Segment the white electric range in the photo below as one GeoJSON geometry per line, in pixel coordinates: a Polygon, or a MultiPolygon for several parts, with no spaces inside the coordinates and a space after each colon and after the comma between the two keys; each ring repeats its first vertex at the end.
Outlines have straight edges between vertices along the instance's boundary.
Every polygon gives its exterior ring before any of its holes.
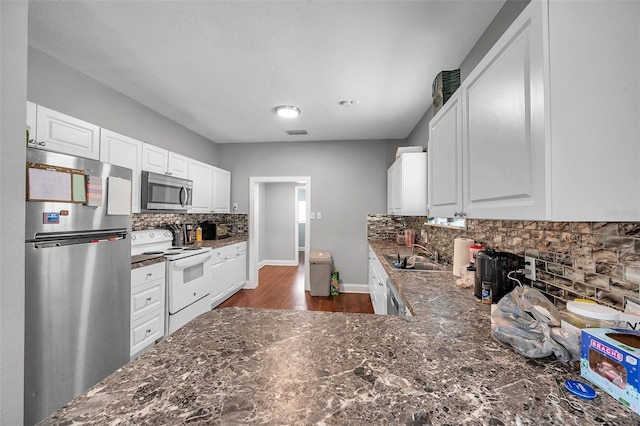
{"type": "Polygon", "coordinates": [[[211,274],[212,252],[211,248],[186,246],[176,247],[172,246],[173,236],[171,231],[163,229],[148,229],[150,230],[132,231],[131,236],[131,255],[163,255],[165,259],[166,275],[166,301],[165,330],[167,335],[174,332],[197,316],[210,310],[211,304],[208,296],[211,292],[212,280],[211,274]]]}

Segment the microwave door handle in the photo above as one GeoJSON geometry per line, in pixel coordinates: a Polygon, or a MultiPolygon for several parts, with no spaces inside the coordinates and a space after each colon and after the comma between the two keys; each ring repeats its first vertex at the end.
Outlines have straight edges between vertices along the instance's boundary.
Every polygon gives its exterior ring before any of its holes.
{"type": "Polygon", "coordinates": [[[182,207],[184,207],[186,203],[187,194],[186,187],[184,186],[182,186],[180,190],[179,201],[182,207]],[[183,199],[183,192],[184,194],[184,202],[183,199]]]}

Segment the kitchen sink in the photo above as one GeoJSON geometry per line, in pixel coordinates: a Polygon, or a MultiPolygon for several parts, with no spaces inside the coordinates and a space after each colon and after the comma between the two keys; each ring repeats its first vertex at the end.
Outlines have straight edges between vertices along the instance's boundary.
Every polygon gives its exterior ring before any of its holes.
{"type": "Polygon", "coordinates": [[[409,255],[400,255],[400,262],[398,262],[398,254],[387,254],[383,256],[392,268],[409,272],[409,271],[416,272],[441,271],[451,271],[451,268],[447,265],[434,262],[428,257],[417,255],[413,256],[415,261],[412,267],[403,268],[403,260],[413,257],[409,255]]]}

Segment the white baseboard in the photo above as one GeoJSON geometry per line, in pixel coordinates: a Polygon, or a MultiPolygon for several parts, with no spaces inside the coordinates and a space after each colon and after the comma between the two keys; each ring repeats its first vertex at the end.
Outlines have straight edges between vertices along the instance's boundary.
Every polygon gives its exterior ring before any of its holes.
{"type": "Polygon", "coordinates": [[[369,294],[369,289],[368,284],[363,284],[345,283],[341,283],[340,286],[340,292],[343,293],[362,293],[369,294]]]}
{"type": "Polygon", "coordinates": [[[260,262],[259,263],[259,268],[263,266],[298,266],[298,262],[294,260],[264,260],[260,262]]]}

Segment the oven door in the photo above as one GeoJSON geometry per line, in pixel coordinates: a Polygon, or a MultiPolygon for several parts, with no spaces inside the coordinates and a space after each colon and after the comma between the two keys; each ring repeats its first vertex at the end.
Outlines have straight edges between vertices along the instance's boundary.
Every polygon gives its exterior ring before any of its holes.
{"type": "Polygon", "coordinates": [[[168,299],[169,313],[174,314],[204,297],[210,293],[211,275],[211,251],[194,255],[183,259],[167,261],[168,287],[168,299]]]}

